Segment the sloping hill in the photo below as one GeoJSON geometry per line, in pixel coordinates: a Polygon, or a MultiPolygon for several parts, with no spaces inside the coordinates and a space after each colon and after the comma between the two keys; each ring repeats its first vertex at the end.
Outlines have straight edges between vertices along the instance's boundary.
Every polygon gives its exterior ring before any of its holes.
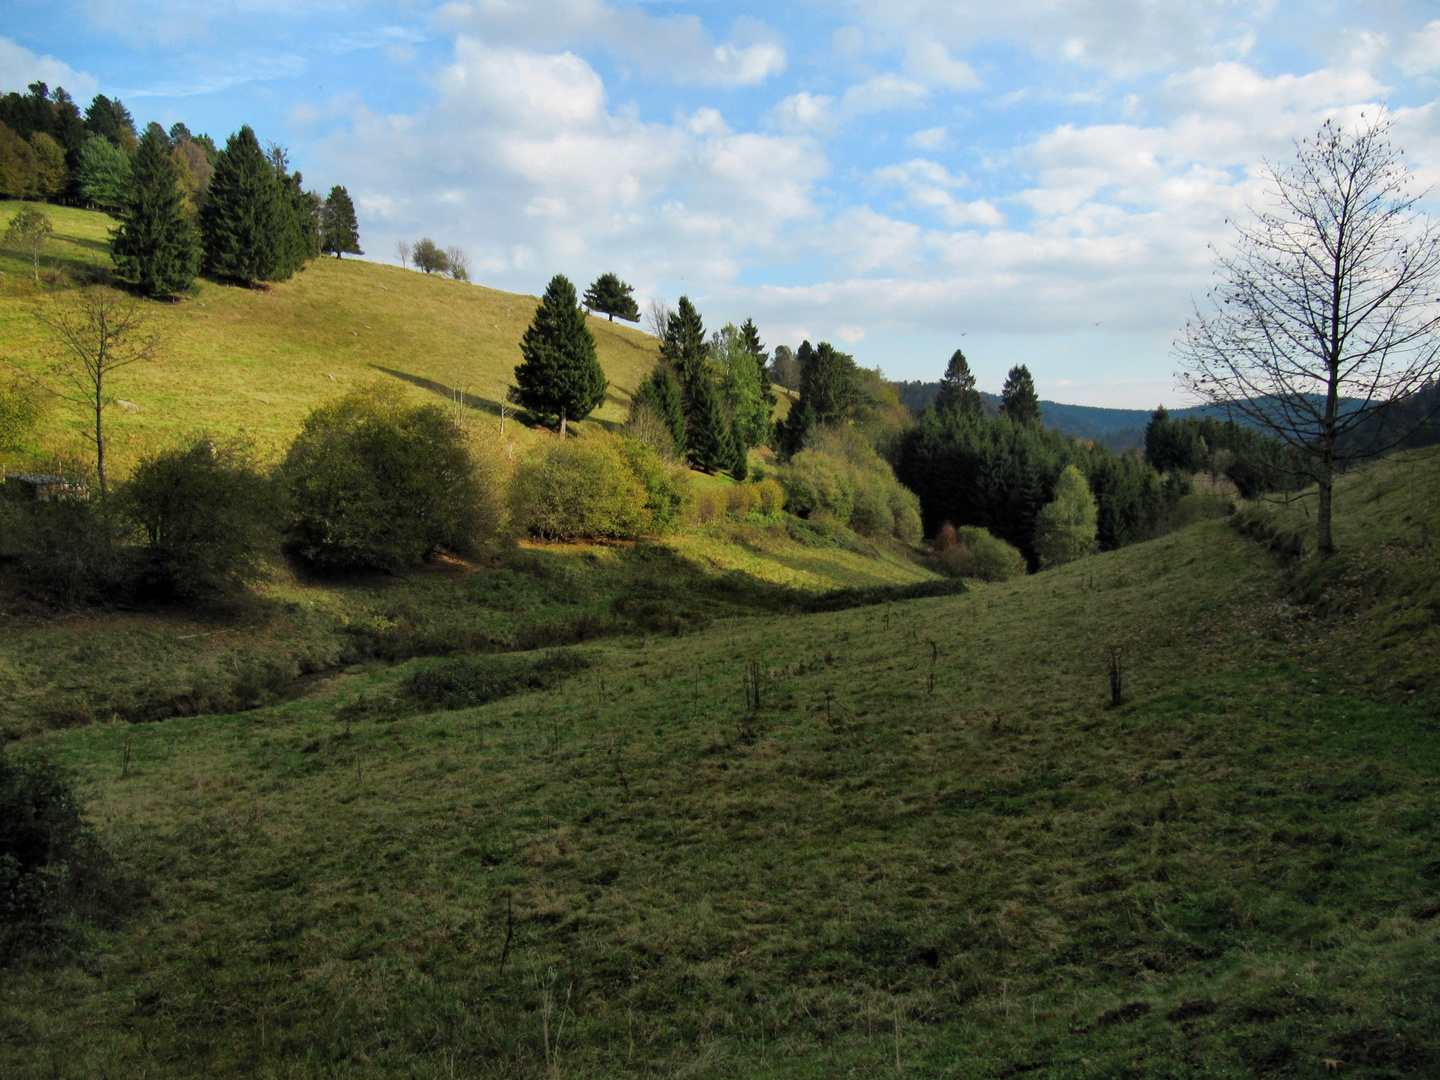
{"type": "MultiPolygon", "coordinates": [[[[197,297],[174,305],[149,304],[169,344],[159,362],[121,371],[113,382],[113,395],[138,405],[138,411],[109,410],[110,451],[120,476],[147,449],[199,430],[248,436],[266,456],[280,453],[311,408],[347,390],[381,378],[403,387],[417,400],[463,402],[460,411],[480,435],[498,437],[498,402],[520,359],[519,342],[538,300],[362,260],[317,259],[289,281],[259,291],[201,281],[197,297]]],[[[650,370],[658,354],[655,339],[628,325],[593,317],[589,323],[611,386],[606,401],[587,423],[614,426],[627,416],[630,392],[650,370]]],[[[29,285],[28,265],[8,250],[0,260],[0,356],[33,373],[44,368],[45,338],[30,312],[38,291],[29,285]]],[[[87,264],[109,264],[105,244],[112,219],[95,212],[46,207],[56,226],[56,239],[44,262],[73,271],[87,264]]],[[[57,408],[46,422],[31,453],[79,453],[79,418],[57,408]]],[[[539,433],[507,422],[505,438],[522,448],[539,433]]],[[[0,203],[0,220],[7,220],[18,203],[0,203]]]]}
{"type": "MultiPolygon", "coordinates": [[[[308,699],[244,716],[88,726],[37,741],[80,771],[93,815],[127,867],[150,881],[155,903],[69,965],[9,973],[0,984],[0,1065],[7,1076],[77,1075],[626,1076],[1248,1077],[1426,1078],[1440,1072],[1440,749],[1431,694],[1366,680],[1366,658],[1405,652],[1365,634],[1368,607],[1296,608],[1296,576],[1224,522],[1206,522],[1162,539],[965,595],[808,616],[733,620],[681,638],[640,638],[581,647],[591,667],[554,688],[451,711],[415,712],[404,679],[436,662],[353,670],[308,699]],[[1124,704],[1110,708],[1110,657],[1120,659],[1124,704]]],[[[1372,500],[1373,521],[1406,499],[1402,473],[1372,500]]],[[[449,667],[422,681],[464,685],[464,668],[449,667]]]]}

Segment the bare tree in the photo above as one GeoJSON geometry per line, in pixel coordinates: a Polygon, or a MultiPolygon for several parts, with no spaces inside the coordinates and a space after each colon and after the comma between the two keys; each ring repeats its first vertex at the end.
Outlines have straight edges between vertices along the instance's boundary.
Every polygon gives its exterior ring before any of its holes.
{"type": "Polygon", "coordinates": [[[1384,452],[1403,441],[1426,416],[1396,425],[1397,406],[1440,375],[1440,228],[1420,213],[1401,151],[1387,139],[1393,122],[1383,117],[1350,131],[1329,120],[1314,137],[1297,143],[1295,161],[1282,165],[1266,163],[1268,204],[1238,229],[1234,251],[1216,257],[1218,283],[1187,324],[1177,345],[1182,364],[1181,379],[1198,398],[1256,425],[1296,450],[1318,492],[1317,547],[1323,558],[1335,550],[1331,524],[1333,479],[1343,463],[1384,452]]]}
{"type": "Polygon", "coordinates": [[[124,367],[154,359],[160,350],[160,336],[147,312],[135,298],[101,286],[88,286],[43,302],[36,309],[36,317],[50,333],[53,344],[50,379],[42,383],[50,393],[80,409],[87,418],[86,438],[94,444],[98,479],[102,498],[106,497],[104,410],[115,400],[108,392],[111,375],[124,367]]]}
{"type": "Polygon", "coordinates": [[[500,391],[498,402],[500,423],[499,427],[500,435],[504,435],[507,418],[514,415],[517,400],[518,390],[513,384],[504,381],[500,382],[500,391]]]}
{"type": "Polygon", "coordinates": [[[396,244],[396,251],[401,263],[402,267],[408,268],[410,262],[412,250],[411,244],[403,240],[399,240],[396,244]]]}
{"type": "Polygon", "coordinates": [[[469,258],[459,246],[451,246],[446,249],[445,254],[450,275],[454,280],[469,281],[469,258]]]}
{"type": "Polygon", "coordinates": [[[669,305],[665,300],[657,298],[650,301],[646,310],[645,323],[647,330],[654,336],[663,340],[669,325],[670,318],[672,313],[669,305]]]}

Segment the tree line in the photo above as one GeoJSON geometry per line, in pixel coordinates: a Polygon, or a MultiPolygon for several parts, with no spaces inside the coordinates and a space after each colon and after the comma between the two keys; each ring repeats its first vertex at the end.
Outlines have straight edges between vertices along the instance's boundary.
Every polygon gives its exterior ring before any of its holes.
{"type": "Polygon", "coordinates": [[[0,194],[26,199],[43,198],[106,210],[120,220],[110,239],[116,279],[153,298],[173,297],[189,289],[200,272],[246,285],[287,279],[308,260],[324,252],[361,254],[354,204],[344,186],[336,185],[326,199],[304,188],[301,173],[290,170],[286,152],[275,144],[263,149],[252,128],[245,126],[228,139],[223,151],[206,135],[193,135],[183,122],[167,130],[153,122],[137,135],[132,117],[122,103],[98,94],[82,118],[70,95],[35,82],[26,96],[12,93],[0,99],[0,194]]]}

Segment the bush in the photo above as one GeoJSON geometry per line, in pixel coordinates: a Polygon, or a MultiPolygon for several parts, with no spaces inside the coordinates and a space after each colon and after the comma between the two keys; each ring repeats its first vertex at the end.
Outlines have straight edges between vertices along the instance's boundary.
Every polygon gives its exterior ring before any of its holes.
{"type": "Polygon", "coordinates": [[[590,434],[583,438],[558,440],[534,452],[517,470],[511,489],[511,499],[516,521],[534,535],[553,540],[611,537],[631,538],[639,535],[650,524],[649,493],[632,469],[622,440],[610,435],[590,434]]]}
{"type": "Polygon", "coordinates": [[[528,691],[554,688],[569,676],[589,667],[591,662],[584,654],[566,650],[557,650],[534,656],[474,656],[446,661],[416,673],[407,680],[402,691],[405,697],[422,709],[448,711],[475,707],[496,699],[528,691]]]}
{"type": "Polygon", "coordinates": [[[725,490],[725,500],[726,512],[729,516],[742,519],[749,514],[754,504],[754,491],[753,486],[738,484],[725,490]]]}
{"type": "Polygon", "coordinates": [[[654,446],[632,438],[624,438],[621,443],[628,465],[645,490],[645,510],[649,517],[648,529],[658,535],[672,531],[679,526],[690,495],[689,470],[664,458],[654,446]]]}
{"type": "Polygon", "coordinates": [[[271,536],[274,518],[270,483],[255,468],[243,446],[219,446],[203,437],[187,447],[168,451],[142,461],[121,492],[121,505],[144,534],[145,546],[141,570],[145,584],[164,594],[190,599],[231,592],[256,579],[263,571],[262,554],[271,536]]]}
{"type": "MultiPolygon", "coordinates": [[[[17,560],[25,586],[33,596],[58,606],[71,607],[114,599],[129,591],[133,572],[124,545],[124,522],[113,513],[114,507],[88,497],[88,490],[81,479],[72,490],[48,499],[0,498],[0,532],[5,533],[4,546],[17,560]]],[[[45,472],[70,478],[86,476],[84,468],[66,462],[46,466],[45,472]]]]}
{"type": "Polygon", "coordinates": [[[438,547],[470,555],[498,535],[503,515],[495,484],[469,452],[461,428],[437,406],[409,406],[388,386],[355,392],[312,412],[292,445],[280,472],[288,492],[286,549],[303,562],[322,571],[397,571],[417,564],[438,547]]]}
{"type": "Polygon", "coordinates": [[[782,476],[786,503],[792,513],[809,518],[822,511],[848,524],[854,505],[854,492],[839,463],[826,454],[816,450],[804,450],[794,456],[782,476]]]}
{"type": "Polygon", "coordinates": [[[785,490],[776,480],[767,478],[759,481],[754,486],[754,494],[753,498],[756,512],[768,517],[779,515],[785,508],[785,490]]]}
{"type": "Polygon", "coordinates": [[[692,510],[695,521],[700,524],[708,524],[721,516],[724,511],[724,502],[722,496],[711,486],[707,485],[696,489],[692,504],[692,510]]]}
{"type": "Polygon", "coordinates": [[[25,952],[46,950],[65,943],[84,921],[105,921],[124,910],[128,899],[123,884],[113,874],[111,861],[99,844],[90,825],[83,819],[70,777],[47,758],[36,756],[12,758],[0,751],[0,960],[10,960],[25,952]]]}
{"type": "Polygon", "coordinates": [[[948,524],[941,529],[934,545],[939,561],[946,572],[956,577],[972,578],[989,582],[1000,582],[1023,576],[1027,569],[1026,561],[1019,550],[979,527],[967,526],[958,529],[948,524]]]}
{"type": "Polygon", "coordinates": [[[923,534],[917,497],[897,481],[889,465],[880,457],[861,434],[849,427],[828,427],[813,431],[806,449],[794,455],[781,475],[787,504],[792,512],[811,519],[821,511],[867,537],[891,536],[909,543],[918,543],[923,534]]]}

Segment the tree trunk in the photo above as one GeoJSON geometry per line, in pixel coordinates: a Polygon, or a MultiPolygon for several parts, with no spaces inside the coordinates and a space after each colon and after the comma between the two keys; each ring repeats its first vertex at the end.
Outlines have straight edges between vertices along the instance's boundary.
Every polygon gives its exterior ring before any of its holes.
{"type": "Polygon", "coordinates": [[[566,434],[566,418],[565,411],[562,409],[560,413],[560,424],[558,433],[560,438],[564,438],[566,434]]]}
{"type": "Polygon", "coordinates": [[[95,407],[95,434],[97,457],[97,472],[102,502],[107,496],[107,491],[105,470],[102,422],[103,400],[98,391],[98,384],[95,407]]]}
{"type": "Polygon", "coordinates": [[[612,313],[608,313],[608,315],[609,321],[613,322],[614,320],[614,314],[612,313]]]}
{"type": "Polygon", "coordinates": [[[1317,543],[1318,553],[1323,560],[1334,554],[1335,548],[1332,532],[1332,507],[1333,475],[1331,467],[1327,464],[1322,467],[1322,477],[1318,480],[1317,543]]]}

